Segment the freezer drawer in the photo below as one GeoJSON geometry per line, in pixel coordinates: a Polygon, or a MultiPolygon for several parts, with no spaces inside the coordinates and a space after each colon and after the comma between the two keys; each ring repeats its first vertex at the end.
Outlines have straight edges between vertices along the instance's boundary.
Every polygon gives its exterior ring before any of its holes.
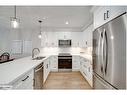
{"type": "Polygon", "coordinates": [[[111,90],[115,89],[114,90],[116,89],[113,87],[105,81],[100,77],[98,75],[94,74],[94,80],[93,78],[94,84],[93,82],[94,87],[93,85],[94,89],[97,89],[100,90],[98,89],[102,90],[100,89],[105,90],[113,89],[111,90]]]}

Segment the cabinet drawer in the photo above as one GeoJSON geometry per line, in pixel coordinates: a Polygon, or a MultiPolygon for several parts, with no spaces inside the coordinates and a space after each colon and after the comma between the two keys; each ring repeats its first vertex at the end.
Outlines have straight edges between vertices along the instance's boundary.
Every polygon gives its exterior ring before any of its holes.
{"type": "Polygon", "coordinates": [[[32,89],[33,87],[33,77],[34,73],[32,69],[31,71],[30,71],[22,76],[18,79],[12,84],[14,90],[15,89],[32,89]],[[29,85],[29,86],[28,87],[28,85],[29,85]]]}

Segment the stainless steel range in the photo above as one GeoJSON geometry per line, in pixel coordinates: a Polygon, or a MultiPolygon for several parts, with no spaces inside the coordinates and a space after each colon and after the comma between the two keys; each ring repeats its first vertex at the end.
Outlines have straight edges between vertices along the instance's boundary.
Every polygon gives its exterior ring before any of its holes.
{"type": "Polygon", "coordinates": [[[58,67],[59,71],[72,71],[72,55],[69,53],[59,53],[58,58],[58,67]]]}

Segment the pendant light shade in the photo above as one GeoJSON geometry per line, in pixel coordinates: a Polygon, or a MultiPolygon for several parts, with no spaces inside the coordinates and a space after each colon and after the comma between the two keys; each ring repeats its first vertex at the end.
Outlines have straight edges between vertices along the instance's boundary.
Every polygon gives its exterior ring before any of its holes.
{"type": "Polygon", "coordinates": [[[41,20],[37,21],[40,23],[40,31],[38,37],[39,38],[41,39],[42,37],[41,26],[42,21],[41,20]]]}
{"type": "Polygon", "coordinates": [[[12,18],[11,23],[11,27],[16,28],[20,27],[19,26],[19,20],[15,18],[12,18]]]}
{"type": "Polygon", "coordinates": [[[39,33],[38,38],[40,38],[41,40],[42,36],[41,33],[40,35],[39,33]]]}
{"type": "Polygon", "coordinates": [[[14,6],[14,17],[11,17],[11,27],[14,28],[18,28],[19,26],[19,20],[16,16],[16,6],[14,6]]]}

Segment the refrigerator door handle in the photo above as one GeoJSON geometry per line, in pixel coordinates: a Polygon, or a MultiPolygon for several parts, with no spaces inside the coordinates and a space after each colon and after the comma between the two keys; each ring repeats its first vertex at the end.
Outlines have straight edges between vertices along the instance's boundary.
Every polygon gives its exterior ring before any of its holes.
{"type": "Polygon", "coordinates": [[[103,36],[103,32],[100,33],[99,41],[98,52],[99,56],[100,54],[102,55],[98,57],[98,59],[101,65],[101,72],[102,74],[104,70],[103,69],[103,57],[102,59],[103,55],[103,47],[101,46],[103,46],[102,42],[103,36]],[[101,58],[101,59],[100,60],[100,58],[101,58]]]}
{"type": "Polygon", "coordinates": [[[106,30],[104,28],[103,37],[103,70],[104,68],[103,72],[104,70],[104,75],[106,75],[107,71],[107,65],[108,61],[107,63],[108,59],[108,49],[107,36],[106,30]]]}

